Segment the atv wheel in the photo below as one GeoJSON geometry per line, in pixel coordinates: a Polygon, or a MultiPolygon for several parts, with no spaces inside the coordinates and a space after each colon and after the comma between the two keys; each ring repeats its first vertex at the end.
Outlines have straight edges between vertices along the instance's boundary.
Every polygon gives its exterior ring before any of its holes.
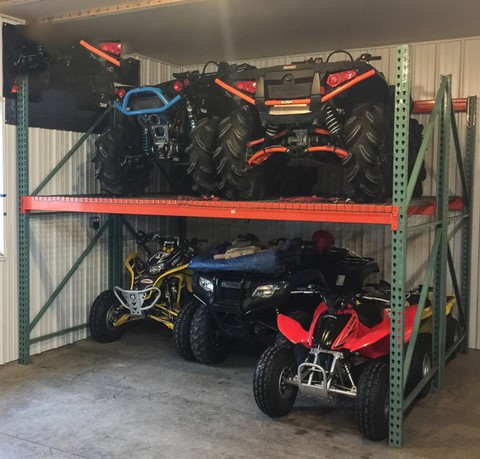
{"type": "MultiPolygon", "coordinates": [[[[409,125],[409,158],[408,163],[409,177],[413,169],[423,138],[423,126],[415,119],[411,118],[409,125]]],[[[426,174],[425,162],[423,161],[417,181],[414,188],[413,197],[421,197],[423,193],[423,181],[425,180],[427,173],[426,174]]]]}
{"type": "Polygon", "coordinates": [[[355,417],[358,429],[365,437],[371,440],[378,441],[385,439],[387,437],[389,428],[389,389],[390,385],[389,376],[389,367],[386,363],[378,361],[373,361],[366,366],[360,377],[359,383],[357,387],[357,395],[355,401],[355,417]]]}
{"type": "Polygon", "coordinates": [[[387,160],[387,154],[385,146],[388,128],[384,105],[379,103],[362,103],[354,106],[351,113],[344,126],[344,134],[347,150],[349,154],[342,162],[343,166],[347,168],[346,178],[352,189],[351,194],[354,199],[367,202],[382,199],[384,194],[385,184],[385,175],[382,166],[387,160]]]}
{"type": "MultiPolygon", "coordinates": [[[[422,133],[423,131],[423,126],[416,119],[411,118],[409,122],[409,140],[408,163],[408,176],[410,176],[413,170],[423,137],[422,133]]],[[[392,196],[393,176],[393,147],[387,147],[386,175],[385,182],[386,188],[385,197],[392,196]]],[[[425,161],[423,161],[414,189],[412,197],[420,197],[423,193],[423,182],[426,177],[425,161]]]]}
{"type": "Polygon", "coordinates": [[[188,361],[191,361],[195,360],[190,341],[190,331],[192,322],[194,315],[198,308],[198,302],[194,301],[190,301],[182,306],[175,320],[173,331],[173,341],[175,349],[179,356],[188,361]]]}
{"type": "Polygon", "coordinates": [[[120,196],[131,195],[141,195],[150,182],[150,172],[151,168],[149,164],[143,161],[137,162],[130,161],[129,157],[138,156],[138,139],[135,139],[135,133],[125,127],[123,128],[107,128],[99,137],[96,141],[96,153],[93,159],[95,166],[95,176],[100,182],[102,190],[112,194],[120,196]]]}
{"type": "Polygon", "coordinates": [[[90,311],[88,323],[92,337],[97,341],[105,343],[118,340],[123,334],[126,324],[118,326],[112,325],[127,311],[120,303],[112,290],[108,290],[101,293],[97,297],[93,303],[90,311]]]}
{"type": "Polygon", "coordinates": [[[262,166],[258,166],[251,168],[248,166],[246,154],[247,150],[247,144],[253,129],[253,125],[254,121],[253,116],[249,111],[236,111],[220,122],[219,129],[218,147],[214,154],[214,156],[218,164],[217,171],[220,176],[219,190],[229,199],[239,199],[248,200],[261,199],[265,193],[265,186],[262,166]]]}
{"type": "Polygon", "coordinates": [[[198,308],[193,317],[190,330],[190,340],[193,356],[200,362],[206,364],[212,364],[219,363],[225,360],[231,350],[227,338],[218,326],[208,307],[201,305],[198,308]]]}
{"type": "Polygon", "coordinates": [[[218,128],[219,118],[210,119],[204,118],[199,121],[196,128],[190,133],[191,142],[186,151],[190,156],[190,165],[186,172],[193,178],[193,190],[202,195],[210,195],[217,191],[218,187],[216,164],[213,156],[213,152],[216,146],[218,133],[218,128]]]}
{"type": "MultiPolygon", "coordinates": [[[[460,326],[457,320],[451,316],[447,316],[446,321],[446,337],[445,350],[448,351],[455,342],[459,339],[460,335],[460,326]]],[[[451,359],[455,358],[457,354],[458,350],[456,349],[450,356],[451,359]]]]}
{"type": "MultiPolygon", "coordinates": [[[[412,356],[409,374],[408,375],[405,393],[408,395],[423,378],[432,368],[431,334],[427,333],[419,333],[412,356]]],[[[431,387],[431,383],[428,383],[421,391],[417,397],[424,398],[429,392],[431,387]]]]}
{"type": "Polygon", "coordinates": [[[287,383],[287,379],[295,374],[297,366],[292,349],[283,347],[274,346],[265,350],[261,356],[254,373],[253,388],[255,400],[260,410],[271,417],[279,417],[287,415],[291,410],[295,402],[298,390],[298,387],[287,383]]]}

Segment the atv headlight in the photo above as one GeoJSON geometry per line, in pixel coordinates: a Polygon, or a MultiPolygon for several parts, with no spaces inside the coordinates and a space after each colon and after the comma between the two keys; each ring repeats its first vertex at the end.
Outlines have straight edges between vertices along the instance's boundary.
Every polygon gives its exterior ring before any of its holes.
{"type": "Polygon", "coordinates": [[[160,273],[164,268],[164,263],[159,263],[149,268],[148,269],[148,273],[151,275],[156,275],[160,273]]]}
{"type": "Polygon", "coordinates": [[[270,284],[266,285],[258,286],[254,291],[252,296],[254,297],[263,298],[269,298],[273,296],[280,288],[277,284],[270,284]]]}
{"type": "Polygon", "coordinates": [[[213,292],[214,288],[214,285],[212,281],[208,279],[203,277],[199,277],[198,283],[201,288],[208,292],[213,292]]]}

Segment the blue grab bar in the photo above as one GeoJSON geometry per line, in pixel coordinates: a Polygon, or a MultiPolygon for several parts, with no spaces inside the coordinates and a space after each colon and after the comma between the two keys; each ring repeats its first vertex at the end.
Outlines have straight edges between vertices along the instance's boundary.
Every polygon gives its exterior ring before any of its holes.
{"type": "Polygon", "coordinates": [[[135,88],[127,92],[122,104],[117,103],[119,102],[114,102],[114,106],[126,116],[146,115],[153,114],[159,114],[165,112],[175,104],[182,98],[179,94],[173,98],[169,102],[163,93],[159,88],[155,87],[141,87],[139,88],[135,88]],[[164,105],[161,107],[133,110],[128,110],[128,104],[130,96],[138,93],[152,93],[157,96],[164,105]]]}

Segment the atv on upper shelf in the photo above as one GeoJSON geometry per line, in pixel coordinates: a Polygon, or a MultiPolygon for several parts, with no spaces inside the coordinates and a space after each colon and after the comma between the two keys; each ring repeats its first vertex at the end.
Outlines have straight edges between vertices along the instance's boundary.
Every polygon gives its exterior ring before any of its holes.
{"type": "Polygon", "coordinates": [[[190,342],[193,354],[198,361],[208,364],[222,362],[229,353],[232,340],[253,343],[263,346],[272,345],[279,335],[276,323],[278,313],[284,313],[308,326],[314,310],[324,291],[321,281],[326,277],[330,285],[340,289],[349,288],[356,290],[362,287],[365,276],[378,270],[378,266],[372,259],[353,256],[345,249],[333,247],[333,236],[324,230],[314,234],[314,242],[297,239],[284,240],[281,244],[260,252],[243,255],[240,248],[240,256],[228,259],[229,250],[224,255],[228,258],[195,257],[190,266],[194,273],[192,279],[192,291],[200,303],[191,323],[190,342]]]}
{"type": "Polygon", "coordinates": [[[124,115],[118,124],[106,129],[96,141],[96,153],[94,158],[96,178],[100,181],[102,189],[115,195],[140,195],[149,184],[151,172],[154,165],[171,167],[168,172],[163,172],[172,192],[188,193],[192,190],[201,195],[212,195],[218,188],[216,169],[212,154],[217,144],[219,120],[227,116],[237,107],[237,103],[219,86],[214,83],[216,78],[221,78],[231,70],[240,75],[244,70],[255,68],[246,64],[232,66],[224,62],[220,63],[208,62],[201,71],[188,71],[174,74],[174,79],[154,86],[146,86],[127,90],[119,90],[115,107],[124,115]],[[209,64],[217,67],[216,72],[205,72],[209,64]]]}
{"type": "MultiPolygon", "coordinates": [[[[391,194],[393,153],[392,141],[393,131],[393,91],[382,74],[369,63],[381,57],[363,54],[355,61],[348,51],[339,50],[331,53],[325,61],[318,59],[261,69],[252,69],[240,73],[230,72],[216,79],[216,83],[239,100],[239,107],[220,122],[218,147],[214,154],[219,175],[219,187],[223,194],[232,199],[261,199],[268,190],[269,185],[279,189],[292,172],[296,170],[292,182],[309,195],[318,178],[311,170],[320,164],[344,167],[345,173],[343,191],[348,197],[360,202],[382,201],[391,194]],[[349,56],[347,60],[332,62],[331,57],[338,54],[349,56]],[[302,166],[299,173],[293,166],[302,166]]],[[[422,126],[414,119],[410,119],[409,167],[412,171],[422,137],[422,126]]],[[[423,167],[413,196],[420,196],[426,173],[423,167]]],[[[329,171],[326,181],[333,175],[335,171],[329,171]]]]}

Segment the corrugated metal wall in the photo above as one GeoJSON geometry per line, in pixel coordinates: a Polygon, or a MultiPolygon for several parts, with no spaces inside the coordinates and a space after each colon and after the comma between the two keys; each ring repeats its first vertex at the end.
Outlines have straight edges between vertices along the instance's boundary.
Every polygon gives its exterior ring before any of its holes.
{"type": "MultiPolygon", "coordinates": [[[[89,215],[51,215],[31,216],[31,304],[32,318],[42,306],[95,234],[88,224],[89,215]]],[[[197,219],[188,219],[188,235],[208,238],[212,244],[248,232],[256,233],[263,239],[282,236],[299,236],[307,238],[320,226],[334,233],[338,245],[345,246],[365,256],[372,256],[379,261],[383,278],[388,279],[390,271],[390,232],[382,228],[357,225],[323,225],[311,223],[247,221],[197,219]]],[[[480,94],[480,38],[442,42],[413,44],[413,98],[434,98],[440,74],[453,74],[454,97],[480,94]]],[[[0,287],[2,303],[0,310],[0,322],[2,329],[0,340],[0,364],[18,358],[17,283],[16,170],[15,127],[6,126],[4,135],[6,208],[6,261],[0,263],[0,287]]],[[[107,264],[106,238],[102,237],[97,246],[68,284],[34,331],[33,337],[85,323],[90,305],[97,294],[107,287],[107,264]]],[[[34,188],[79,138],[81,134],[37,129],[30,129],[30,188],[34,188]]],[[[93,165],[89,162],[93,152],[93,138],[64,167],[58,176],[43,190],[41,194],[85,194],[98,192],[98,185],[93,178],[93,165]]],[[[474,241],[471,304],[473,308],[470,333],[472,347],[480,347],[480,338],[478,313],[480,273],[477,268],[480,254],[478,249],[479,231],[480,187],[475,187],[474,241]]],[[[431,237],[428,233],[409,237],[410,247],[408,261],[410,283],[420,282],[431,237]]],[[[172,72],[184,69],[175,66],[137,56],[142,62],[142,84],[153,84],[169,79],[172,72]]],[[[174,230],[174,223],[164,218],[132,218],[128,218],[135,228],[169,234],[174,230]]],[[[393,82],[395,59],[395,46],[357,50],[383,56],[377,66],[393,82]]],[[[63,345],[85,337],[87,331],[80,331],[39,343],[32,347],[32,354],[63,345]]],[[[259,59],[249,62],[260,67],[287,63],[316,55],[325,57],[327,53],[311,53],[304,55],[259,59]]],[[[428,166],[429,175],[425,194],[431,194],[434,184],[434,173],[430,162],[428,166]]],[[[458,116],[462,140],[465,132],[465,115],[458,116]]],[[[455,259],[460,263],[460,246],[454,239],[455,259]]],[[[453,173],[451,183],[452,190],[458,191],[458,179],[453,173]]],[[[125,242],[125,250],[130,250],[135,246],[129,237],[125,242]]],[[[480,175],[480,161],[477,161],[475,176],[480,175]]],[[[480,151],[480,136],[477,137],[477,151],[480,151]]],[[[426,123],[426,117],[420,117],[421,122],[426,123]]]]}

